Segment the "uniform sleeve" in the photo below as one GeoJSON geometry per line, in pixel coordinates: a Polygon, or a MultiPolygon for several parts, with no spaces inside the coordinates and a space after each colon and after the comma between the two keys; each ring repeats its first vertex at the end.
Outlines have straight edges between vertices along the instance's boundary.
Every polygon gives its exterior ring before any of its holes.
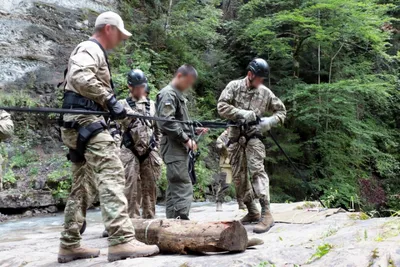
{"type": "Polygon", "coordinates": [[[109,88],[105,87],[96,77],[100,64],[100,58],[93,54],[90,54],[87,50],[83,50],[72,56],[70,60],[69,73],[69,77],[68,82],[83,96],[96,102],[101,105],[105,106],[106,101],[112,94],[109,90],[109,88]]]}
{"type": "MultiPolygon", "coordinates": [[[[157,100],[157,113],[158,117],[166,119],[175,120],[176,108],[177,108],[178,100],[173,94],[169,93],[163,93],[165,94],[160,94],[157,100]]],[[[176,122],[164,122],[158,121],[157,124],[160,130],[171,138],[175,139],[185,144],[189,139],[188,135],[184,132],[182,128],[180,123],[176,122]]]]}
{"type": "Polygon", "coordinates": [[[220,96],[217,106],[218,112],[220,116],[226,119],[233,120],[237,119],[237,113],[241,110],[232,105],[234,98],[234,94],[233,92],[235,87],[233,82],[230,82],[223,91],[220,96]]]}
{"type": "Polygon", "coordinates": [[[285,106],[281,100],[277,97],[275,96],[273,92],[269,90],[269,94],[266,111],[273,113],[273,116],[276,116],[279,120],[281,124],[283,124],[286,117],[286,110],[285,106]]]}
{"type": "Polygon", "coordinates": [[[217,139],[216,144],[217,148],[221,150],[221,149],[226,148],[226,143],[228,142],[226,142],[228,138],[228,132],[226,129],[217,139]]]}
{"type": "MultiPolygon", "coordinates": [[[[141,114],[129,107],[129,105],[126,100],[123,99],[118,101],[124,108],[126,111],[128,115],[141,115],[141,114]]],[[[137,120],[135,118],[127,116],[127,117],[121,120],[118,120],[118,122],[121,126],[121,128],[124,132],[126,130],[133,120],[137,120]]]]}
{"type": "Polygon", "coordinates": [[[110,121],[108,125],[109,129],[109,131],[111,135],[116,143],[118,148],[120,147],[122,139],[121,134],[122,134],[121,129],[121,127],[117,121],[110,121]]]}
{"type": "Polygon", "coordinates": [[[5,111],[3,110],[1,111],[0,112],[0,139],[1,141],[11,137],[14,131],[14,125],[11,119],[11,115],[5,111]]]}
{"type": "MultiPolygon", "coordinates": [[[[156,121],[153,121],[153,131],[154,139],[158,148],[160,147],[161,137],[162,139],[162,134],[160,129],[156,121]]],[[[154,101],[150,101],[151,107],[151,109],[155,111],[156,110],[155,103],[154,101]]]]}

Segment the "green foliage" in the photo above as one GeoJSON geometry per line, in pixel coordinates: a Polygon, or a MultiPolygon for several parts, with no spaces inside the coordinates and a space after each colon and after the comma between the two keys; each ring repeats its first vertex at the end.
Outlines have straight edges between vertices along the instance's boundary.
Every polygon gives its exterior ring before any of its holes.
{"type": "Polygon", "coordinates": [[[3,182],[4,184],[12,186],[13,185],[16,183],[17,179],[12,169],[10,168],[8,169],[7,169],[5,173],[3,178],[3,182]]]}
{"type": "Polygon", "coordinates": [[[71,187],[72,183],[71,162],[67,161],[63,162],[59,162],[62,164],[57,164],[59,167],[47,175],[48,181],[48,182],[51,186],[53,196],[60,201],[63,202],[66,200],[69,194],[71,187]]]}
{"type": "Polygon", "coordinates": [[[324,244],[322,244],[317,247],[316,252],[312,255],[308,261],[308,263],[310,263],[321,258],[327,254],[333,247],[333,245],[326,243],[324,244]]]}
{"type": "Polygon", "coordinates": [[[162,192],[166,192],[167,186],[168,186],[168,182],[166,176],[166,167],[164,163],[162,166],[162,170],[160,179],[157,181],[157,185],[158,187],[161,191],[162,192]]]}
{"type": "MultiPolygon", "coordinates": [[[[10,159],[9,157],[8,162],[9,168],[22,168],[27,167],[30,163],[34,163],[38,161],[39,157],[35,150],[33,148],[30,142],[28,141],[21,142],[20,140],[14,140],[13,142],[14,150],[14,154],[10,159]]],[[[8,158],[8,155],[5,156],[8,158]]]]}
{"type": "Polygon", "coordinates": [[[1,94],[0,99],[0,105],[5,106],[21,106],[32,107],[37,105],[38,103],[39,102],[23,90],[17,89],[11,93],[5,93],[1,94]]]}
{"type": "Polygon", "coordinates": [[[259,265],[254,265],[254,267],[275,267],[276,265],[272,263],[269,262],[269,261],[265,261],[258,264],[259,265]]]}
{"type": "MultiPolygon", "coordinates": [[[[155,99],[156,92],[168,83],[177,67],[184,63],[193,64],[199,71],[199,81],[188,94],[190,111],[193,119],[217,119],[216,104],[219,94],[229,80],[235,79],[245,72],[245,67],[250,59],[257,55],[267,59],[271,67],[271,75],[266,83],[285,104],[289,113],[284,128],[274,130],[279,142],[297,165],[312,187],[329,207],[347,207],[358,210],[400,210],[400,183],[397,176],[400,172],[399,131],[400,94],[399,87],[399,23],[394,17],[400,17],[395,1],[319,0],[294,1],[268,0],[239,1],[229,11],[215,7],[219,4],[213,1],[174,1],[169,8],[170,1],[147,1],[125,0],[119,2],[123,17],[133,36],[110,56],[118,96],[127,97],[126,74],[131,68],[140,68],[147,74],[152,91],[150,98],[155,99]]],[[[272,201],[287,202],[310,199],[311,191],[292,170],[286,159],[271,140],[266,137],[265,142],[267,155],[265,161],[266,168],[270,177],[272,201]]],[[[195,187],[195,199],[203,199],[213,170],[208,170],[201,159],[196,166],[199,182],[195,187]]],[[[162,191],[166,189],[165,168],[158,184],[162,191]]],[[[217,137],[211,134],[200,143],[209,143],[217,137]]],[[[201,156],[205,157],[210,154],[206,149],[201,156]]]]}
{"type": "Polygon", "coordinates": [[[349,214],[349,218],[353,220],[367,220],[371,218],[369,215],[363,212],[356,212],[358,213],[353,213],[349,214]]]}
{"type": "MultiPolygon", "coordinates": [[[[269,83],[277,94],[283,99],[288,110],[286,129],[278,131],[278,140],[291,157],[297,162],[311,185],[318,192],[327,206],[342,206],[367,210],[382,209],[384,204],[398,211],[400,186],[396,178],[400,172],[399,135],[399,122],[396,115],[400,110],[398,84],[398,49],[390,49],[396,42],[391,40],[393,33],[390,28],[399,24],[391,15],[399,15],[391,1],[323,0],[318,1],[310,0],[304,1],[254,0],[241,6],[236,20],[229,25],[231,48],[242,48],[231,54],[244,66],[249,57],[249,52],[267,59],[272,67],[269,83]]],[[[276,148],[267,141],[267,166],[269,174],[277,179],[271,179],[272,201],[303,200],[310,192],[288,168],[287,161],[275,152],[276,148]],[[300,186],[304,190],[292,190],[300,186]]]]}
{"type": "Polygon", "coordinates": [[[10,168],[21,168],[26,167],[30,164],[29,163],[35,162],[38,160],[38,156],[35,152],[31,150],[28,150],[24,152],[20,151],[15,155],[11,157],[10,162],[10,168]]]}
{"type": "Polygon", "coordinates": [[[33,176],[34,176],[38,175],[39,171],[39,167],[37,166],[31,166],[31,168],[29,170],[28,175],[33,176]]]}
{"type": "Polygon", "coordinates": [[[206,167],[204,161],[201,160],[196,162],[195,170],[196,170],[197,183],[193,186],[193,196],[195,200],[197,200],[204,201],[206,196],[207,190],[211,180],[212,175],[212,171],[207,168],[206,167]]]}

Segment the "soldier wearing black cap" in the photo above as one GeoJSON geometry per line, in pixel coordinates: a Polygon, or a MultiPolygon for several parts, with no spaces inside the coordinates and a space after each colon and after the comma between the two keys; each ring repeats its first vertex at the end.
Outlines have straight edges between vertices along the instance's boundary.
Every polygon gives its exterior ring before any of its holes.
{"type": "Polygon", "coordinates": [[[269,73],[269,68],[268,64],[264,59],[256,58],[249,63],[247,75],[244,79],[236,80],[229,83],[223,91],[218,101],[218,111],[221,117],[231,120],[249,123],[247,127],[230,127],[229,132],[229,143],[228,152],[232,169],[232,174],[237,193],[243,200],[248,209],[248,213],[240,222],[247,223],[258,222],[254,229],[255,233],[262,233],[267,231],[273,226],[274,222],[273,218],[270,212],[269,179],[264,167],[265,149],[264,145],[260,139],[268,131],[273,127],[283,123],[286,116],[286,110],[284,105],[280,99],[274,95],[272,91],[263,85],[264,78],[268,77],[269,73]],[[253,198],[259,198],[261,206],[261,217],[253,198]],[[269,117],[264,117],[260,119],[267,112],[273,115],[269,117]],[[246,177],[249,172],[250,180],[246,177]]]}
{"type": "MultiPolygon", "coordinates": [[[[162,161],[159,155],[160,132],[155,121],[132,119],[127,118],[120,122],[123,131],[122,144],[120,155],[122,161],[125,168],[125,176],[126,180],[125,187],[125,194],[128,200],[128,213],[131,218],[139,218],[152,219],[155,215],[156,193],[156,182],[159,178],[161,174],[161,165],[162,161]],[[140,214],[140,207],[142,204],[142,214],[140,214]]],[[[146,116],[154,116],[156,111],[155,107],[155,103],[146,97],[147,79],[144,73],[138,69],[133,69],[128,74],[127,81],[130,91],[129,97],[120,101],[128,114],[136,114],[146,116]]]]}

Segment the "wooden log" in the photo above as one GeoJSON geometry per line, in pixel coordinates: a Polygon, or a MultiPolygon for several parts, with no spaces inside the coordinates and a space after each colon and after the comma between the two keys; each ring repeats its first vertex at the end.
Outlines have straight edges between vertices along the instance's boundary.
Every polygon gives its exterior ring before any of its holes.
{"type": "MultiPolygon", "coordinates": [[[[186,254],[189,252],[196,252],[200,253],[209,252],[222,252],[226,251],[235,252],[242,252],[250,245],[254,245],[254,242],[249,242],[246,230],[241,223],[237,221],[221,222],[201,222],[181,220],[165,219],[144,220],[140,219],[131,219],[135,229],[136,237],[138,240],[147,244],[155,244],[159,246],[161,252],[170,253],[186,254]]],[[[262,241],[257,241],[256,245],[262,244],[262,241]]]]}

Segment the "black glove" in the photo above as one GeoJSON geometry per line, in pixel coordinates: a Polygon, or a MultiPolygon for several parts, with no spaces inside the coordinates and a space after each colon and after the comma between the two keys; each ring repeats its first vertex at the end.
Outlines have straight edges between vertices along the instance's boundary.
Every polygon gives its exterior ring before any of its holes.
{"type": "Polygon", "coordinates": [[[127,115],[126,111],[122,104],[118,102],[114,95],[107,101],[107,106],[109,110],[111,117],[111,119],[115,120],[116,119],[124,119],[127,115]]]}

